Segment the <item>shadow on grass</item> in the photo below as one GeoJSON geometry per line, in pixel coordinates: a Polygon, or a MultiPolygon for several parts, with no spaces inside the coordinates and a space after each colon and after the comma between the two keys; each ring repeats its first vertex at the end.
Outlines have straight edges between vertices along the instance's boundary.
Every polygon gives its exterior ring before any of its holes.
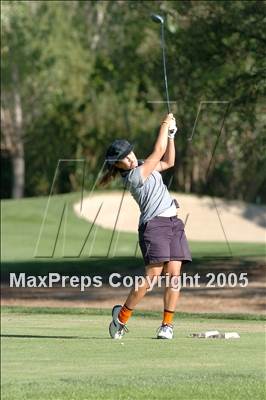
{"type": "Polygon", "coordinates": [[[13,334],[1,334],[0,337],[5,338],[13,338],[32,339],[66,339],[89,340],[93,340],[97,339],[102,340],[106,340],[106,339],[110,340],[110,338],[108,337],[91,337],[71,336],[57,336],[48,335],[50,336],[44,335],[39,335],[13,334]]]}
{"type": "MultiPolygon", "coordinates": [[[[25,261],[2,262],[1,273],[1,278],[3,283],[9,282],[10,277],[9,273],[24,273],[31,276],[46,275],[50,273],[58,273],[62,275],[78,276],[85,275],[93,276],[100,275],[103,279],[103,283],[106,283],[110,274],[115,273],[119,273],[123,276],[127,275],[134,276],[144,274],[144,266],[142,258],[132,257],[122,257],[108,258],[96,258],[58,259],[35,260],[25,261]]],[[[183,265],[182,272],[191,275],[199,273],[203,276],[209,272],[222,272],[226,273],[235,272],[239,273],[246,272],[251,276],[260,275],[264,274],[263,261],[261,257],[233,257],[229,258],[215,257],[211,258],[200,257],[193,258],[193,262],[183,265]]]]}
{"type": "MultiPolygon", "coordinates": [[[[64,307],[60,308],[56,307],[35,307],[13,306],[2,306],[1,309],[2,315],[20,314],[55,315],[62,315],[69,316],[73,315],[92,316],[106,316],[110,317],[110,309],[92,308],[74,308],[64,307]]],[[[262,321],[266,321],[266,315],[252,314],[230,313],[192,313],[176,311],[176,315],[178,319],[189,319],[194,321],[197,320],[213,319],[226,320],[239,320],[262,321]]],[[[148,318],[152,318],[156,319],[161,318],[161,311],[147,311],[135,310],[134,315],[135,317],[148,318]]]]}
{"type": "Polygon", "coordinates": [[[99,275],[106,277],[115,272],[123,274],[130,274],[134,275],[136,272],[140,274],[144,271],[143,261],[141,258],[129,257],[124,257],[108,258],[90,258],[62,259],[53,259],[25,261],[5,262],[2,263],[1,276],[3,282],[9,281],[9,273],[20,273],[22,272],[28,275],[36,276],[41,275],[46,275],[49,273],[58,273],[62,275],[78,276],[85,275],[99,275]]]}

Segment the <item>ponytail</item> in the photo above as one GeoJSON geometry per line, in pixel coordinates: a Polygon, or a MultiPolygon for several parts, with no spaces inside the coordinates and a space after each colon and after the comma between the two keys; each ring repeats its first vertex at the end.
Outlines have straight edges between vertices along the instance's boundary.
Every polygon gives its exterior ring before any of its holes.
{"type": "Polygon", "coordinates": [[[101,178],[99,182],[99,186],[105,186],[114,179],[117,175],[119,171],[119,169],[113,165],[112,165],[104,174],[101,178]]]}

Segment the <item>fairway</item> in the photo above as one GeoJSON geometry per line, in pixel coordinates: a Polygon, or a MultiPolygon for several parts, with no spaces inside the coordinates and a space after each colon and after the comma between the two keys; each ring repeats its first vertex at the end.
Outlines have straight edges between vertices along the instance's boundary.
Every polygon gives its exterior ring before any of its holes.
{"type": "MultiPolygon", "coordinates": [[[[95,228],[97,232],[93,241],[90,235],[81,254],[79,254],[83,241],[90,230],[92,224],[77,217],[73,210],[73,205],[80,197],[80,193],[70,193],[72,194],[54,195],[50,203],[50,207],[44,231],[40,245],[40,252],[36,254],[44,256],[37,260],[34,255],[40,229],[49,197],[27,198],[19,200],[10,200],[2,201],[1,207],[2,215],[2,251],[3,271],[9,271],[9,263],[14,263],[11,269],[20,268],[19,263],[27,261],[26,268],[36,263],[44,260],[49,263],[62,260],[65,265],[68,256],[75,258],[75,264],[83,260],[87,261],[96,257],[141,257],[140,249],[136,254],[137,233],[128,232],[116,233],[113,239],[113,229],[104,229],[96,224],[95,228]],[[60,217],[64,204],[68,204],[67,234],[64,240],[64,234],[60,231],[54,255],[50,257],[54,245],[60,217]]],[[[189,241],[194,260],[198,257],[217,257],[221,256],[244,257],[265,257],[265,248],[264,243],[230,242],[231,255],[226,242],[204,241],[189,241]]],[[[144,265],[141,258],[141,265],[144,265]]],[[[106,193],[100,191],[97,193],[106,193]]]]}
{"type": "Polygon", "coordinates": [[[264,322],[257,316],[257,320],[241,319],[224,319],[212,317],[177,314],[175,318],[175,338],[171,341],[154,340],[156,329],[160,324],[160,313],[140,313],[131,320],[129,326],[130,331],[122,341],[111,340],[108,335],[108,326],[110,319],[107,310],[42,309],[2,308],[2,399],[39,400],[130,399],[251,399],[263,399],[265,394],[265,362],[264,322]],[[202,331],[209,329],[217,329],[223,331],[238,331],[242,337],[238,340],[196,339],[187,338],[189,333],[202,331]]]}

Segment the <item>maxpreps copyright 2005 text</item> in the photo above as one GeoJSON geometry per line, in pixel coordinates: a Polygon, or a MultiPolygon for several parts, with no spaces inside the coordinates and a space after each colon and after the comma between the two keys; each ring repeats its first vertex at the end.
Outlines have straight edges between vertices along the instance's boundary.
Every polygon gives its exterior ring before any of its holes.
{"type": "Polygon", "coordinates": [[[172,276],[168,274],[162,276],[151,278],[148,276],[123,276],[118,273],[112,273],[107,278],[99,275],[92,276],[86,275],[76,276],[62,275],[58,273],[51,273],[44,275],[35,276],[24,273],[10,273],[9,280],[9,287],[35,288],[70,287],[81,289],[79,290],[84,292],[87,288],[94,287],[99,288],[108,283],[112,288],[127,287],[125,288],[135,287],[136,291],[140,287],[146,285],[147,291],[151,291],[155,286],[160,287],[165,286],[170,287],[174,290],[179,290],[183,287],[188,288],[199,287],[203,286],[209,288],[216,287],[221,288],[226,286],[233,287],[239,286],[245,288],[248,284],[248,278],[247,273],[240,273],[238,276],[235,272],[227,274],[223,273],[216,274],[211,272],[202,276],[198,273],[194,275],[188,275],[184,273],[179,276],[172,276]]]}

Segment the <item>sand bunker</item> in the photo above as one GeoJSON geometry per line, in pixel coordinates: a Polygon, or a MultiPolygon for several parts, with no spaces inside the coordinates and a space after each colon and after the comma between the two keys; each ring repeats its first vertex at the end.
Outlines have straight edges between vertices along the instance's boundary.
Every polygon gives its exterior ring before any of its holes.
{"type": "MultiPolygon", "coordinates": [[[[243,242],[266,242],[266,207],[249,204],[239,201],[227,201],[206,196],[200,197],[193,195],[187,195],[171,192],[172,197],[176,198],[180,206],[178,212],[178,216],[184,221],[186,221],[186,233],[189,240],[202,241],[225,241],[225,234],[228,241],[243,242]]],[[[130,194],[126,193],[123,198],[123,192],[112,192],[96,193],[84,199],[82,205],[82,210],[79,203],[74,204],[74,211],[80,217],[93,222],[100,207],[101,207],[95,223],[104,228],[113,229],[116,223],[116,230],[131,232],[137,231],[140,212],[138,206],[130,194]]]]}

